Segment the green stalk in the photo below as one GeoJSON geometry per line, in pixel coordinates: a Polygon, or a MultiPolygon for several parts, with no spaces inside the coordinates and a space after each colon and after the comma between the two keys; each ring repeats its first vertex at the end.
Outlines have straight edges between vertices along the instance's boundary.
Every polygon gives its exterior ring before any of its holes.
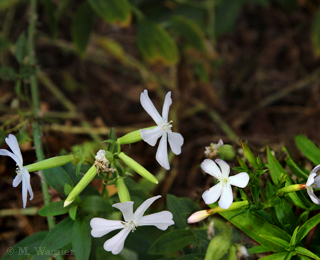
{"type": "MultiPolygon", "coordinates": [[[[36,12],[37,4],[37,0],[30,0],[30,15],[29,20],[30,18],[28,29],[28,52],[29,64],[31,67],[36,65],[35,54],[34,42],[34,38],[37,16],[36,12]]],[[[40,102],[37,82],[35,74],[30,77],[30,82],[32,102],[32,110],[35,118],[37,119],[39,115],[40,102]]],[[[40,161],[44,160],[44,155],[42,143],[41,138],[41,132],[39,127],[39,123],[36,119],[32,126],[33,132],[34,144],[36,152],[37,160],[40,161]]],[[[42,192],[44,200],[44,205],[48,205],[51,201],[51,196],[48,190],[48,186],[46,182],[41,182],[42,192]]],[[[47,219],[49,230],[53,229],[55,222],[54,218],[49,216],[47,219]]]]}

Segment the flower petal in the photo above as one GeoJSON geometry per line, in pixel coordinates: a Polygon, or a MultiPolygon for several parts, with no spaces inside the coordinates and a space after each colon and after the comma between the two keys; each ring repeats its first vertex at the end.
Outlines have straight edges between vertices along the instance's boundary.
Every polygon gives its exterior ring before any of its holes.
{"type": "Polygon", "coordinates": [[[316,188],[320,188],[320,175],[316,176],[314,179],[314,183],[313,187],[316,188]]]}
{"type": "Polygon", "coordinates": [[[29,193],[30,197],[29,201],[30,200],[32,200],[34,196],[32,188],[30,182],[30,175],[28,171],[24,168],[25,174],[27,174],[29,179],[29,182],[27,182],[27,189],[29,193]]]}
{"type": "MultiPolygon", "coordinates": [[[[27,200],[27,195],[30,185],[30,174],[26,171],[23,169],[20,170],[24,171],[20,174],[22,177],[22,196],[23,206],[25,209],[27,200]]],[[[30,201],[33,197],[33,192],[32,194],[32,198],[30,198],[30,201]]]]}
{"type": "Polygon", "coordinates": [[[216,178],[219,179],[223,176],[222,175],[221,171],[214,161],[210,159],[205,159],[201,164],[201,166],[202,170],[216,178]]]}
{"type": "Polygon", "coordinates": [[[20,166],[24,165],[23,164],[23,160],[21,152],[17,139],[14,135],[10,134],[9,135],[5,140],[8,145],[14,154],[18,157],[20,164],[16,163],[20,166]]]}
{"type": "Polygon", "coordinates": [[[126,228],[122,230],[116,235],[106,241],[103,246],[106,251],[110,251],[114,254],[119,254],[122,250],[124,246],[125,239],[126,239],[131,230],[128,228],[126,228]]]}
{"type": "Polygon", "coordinates": [[[224,177],[228,177],[230,172],[230,167],[225,161],[220,159],[216,159],[215,161],[220,167],[222,174],[224,177]]]}
{"type": "Polygon", "coordinates": [[[314,193],[313,188],[309,187],[307,187],[307,192],[311,200],[316,204],[320,205],[320,200],[314,193]]]}
{"type": "Polygon", "coordinates": [[[309,175],[308,179],[306,183],[306,187],[310,186],[314,184],[315,178],[317,174],[313,172],[312,171],[309,175]]]}
{"type": "Polygon", "coordinates": [[[152,225],[157,227],[158,229],[165,230],[171,225],[174,225],[173,216],[171,212],[167,211],[162,211],[157,213],[156,213],[145,216],[144,216],[139,220],[138,225],[141,226],[148,226],[152,225]]]}
{"type": "Polygon", "coordinates": [[[162,119],[160,115],[156,109],[148,95],[148,91],[147,90],[143,90],[145,91],[141,93],[140,97],[140,101],[142,106],[145,110],[153,119],[156,123],[158,125],[160,125],[162,121],[162,119]]]}
{"type": "Polygon", "coordinates": [[[20,183],[22,180],[22,178],[20,174],[18,176],[17,174],[13,181],[12,185],[14,186],[12,187],[17,187],[20,183]]]}
{"type": "Polygon", "coordinates": [[[246,187],[249,181],[249,176],[246,172],[242,172],[230,177],[229,178],[229,183],[234,186],[241,188],[242,188],[246,187]]]}
{"type": "Polygon", "coordinates": [[[171,132],[172,133],[168,133],[168,138],[169,144],[171,149],[174,154],[179,155],[181,152],[181,146],[183,145],[184,141],[184,140],[183,136],[179,133],[171,132]]]}
{"type": "Polygon", "coordinates": [[[167,144],[167,133],[164,133],[161,138],[159,144],[156,155],[156,159],[160,165],[166,169],[167,170],[171,169],[170,168],[168,157],[167,144]]]}
{"type": "Polygon", "coordinates": [[[113,204],[112,206],[120,210],[122,213],[125,221],[132,221],[133,219],[133,201],[125,201],[127,202],[113,204]]]}
{"type": "Polygon", "coordinates": [[[206,204],[211,204],[217,201],[218,199],[221,195],[222,189],[222,185],[219,183],[215,185],[208,190],[205,191],[202,195],[202,197],[206,204]]]}
{"type": "Polygon", "coordinates": [[[172,103],[171,95],[171,91],[169,91],[166,95],[165,100],[163,105],[162,114],[162,119],[164,122],[168,122],[168,120],[169,110],[172,103]]]}
{"type": "Polygon", "coordinates": [[[95,217],[97,218],[92,218],[90,222],[90,225],[92,229],[91,231],[91,235],[94,237],[101,237],[109,233],[110,232],[115,230],[124,228],[124,225],[120,222],[122,221],[113,220],[109,220],[101,218],[99,218],[95,217]]]}
{"type": "Polygon", "coordinates": [[[142,139],[150,145],[153,146],[155,146],[156,143],[160,136],[161,138],[162,134],[163,136],[164,130],[159,126],[156,127],[151,129],[141,129],[140,131],[142,139]]]}
{"type": "Polygon", "coordinates": [[[10,157],[15,161],[18,166],[22,166],[22,164],[20,160],[16,155],[5,149],[0,149],[0,155],[4,156],[8,156],[10,157]]]}
{"type": "Polygon", "coordinates": [[[223,188],[221,194],[221,196],[219,202],[219,207],[223,208],[224,209],[228,209],[231,205],[233,200],[233,196],[232,189],[230,184],[226,184],[223,188]]]}
{"type": "Polygon", "coordinates": [[[132,218],[136,221],[140,221],[138,220],[143,216],[145,212],[150,206],[153,202],[161,197],[161,195],[159,195],[148,199],[141,204],[136,210],[134,214],[134,218],[132,218]]]}

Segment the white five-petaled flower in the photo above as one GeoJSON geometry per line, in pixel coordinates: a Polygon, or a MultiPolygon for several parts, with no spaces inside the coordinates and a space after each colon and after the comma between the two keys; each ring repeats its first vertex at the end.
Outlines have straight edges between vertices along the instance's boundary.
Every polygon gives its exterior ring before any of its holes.
{"type": "Polygon", "coordinates": [[[317,176],[317,173],[320,169],[320,165],[318,165],[310,172],[306,185],[307,192],[312,201],[316,204],[320,204],[320,200],[314,193],[313,188],[320,188],[320,175],[317,176]]]}
{"type": "Polygon", "coordinates": [[[219,206],[224,209],[228,209],[232,203],[233,199],[233,195],[231,185],[236,186],[242,188],[246,187],[249,181],[249,176],[246,172],[242,172],[233,176],[229,177],[230,170],[230,166],[224,161],[220,159],[216,159],[215,162],[210,159],[205,159],[201,164],[201,168],[207,173],[218,179],[219,183],[207,190],[201,195],[206,204],[211,204],[215,202],[220,198],[219,202],[219,206]],[[219,166],[218,168],[217,163],[219,166]]]}
{"type": "Polygon", "coordinates": [[[33,198],[33,192],[30,183],[30,175],[28,171],[24,166],[23,168],[23,160],[19,146],[18,142],[15,136],[11,134],[9,134],[9,135],[5,140],[7,144],[10,148],[13,151],[11,152],[5,149],[0,149],[0,155],[7,156],[11,157],[16,163],[17,167],[16,171],[17,175],[14,179],[12,183],[13,187],[17,187],[20,183],[22,180],[22,193],[23,207],[26,208],[27,194],[29,190],[30,200],[34,199],[33,198]]]}
{"type": "Polygon", "coordinates": [[[161,137],[158,149],[156,155],[156,159],[162,167],[163,167],[169,171],[170,167],[168,158],[167,143],[167,139],[168,139],[170,147],[173,153],[177,155],[181,154],[181,147],[184,142],[183,136],[179,133],[172,132],[171,127],[172,127],[171,120],[169,123],[168,120],[169,109],[172,102],[171,95],[171,91],[168,92],[165,99],[162,111],[162,118],[153,104],[148,95],[147,89],[143,91],[140,96],[140,100],[141,104],[148,114],[150,115],[157,125],[155,128],[149,129],[140,129],[142,139],[150,145],[154,147],[159,137],[161,137]]]}
{"type": "Polygon", "coordinates": [[[92,228],[91,233],[93,237],[102,237],[110,232],[115,230],[122,229],[119,233],[106,241],[103,246],[106,251],[110,251],[114,254],[119,254],[123,248],[125,240],[131,231],[134,232],[138,226],[148,226],[152,225],[162,230],[166,230],[169,226],[174,224],[173,217],[172,213],[168,211],[163,211],[156,213],[144,216],[143,215],[145,212],[154,201],[161,197],[160,195],[148,199],[139,206],[133,214],[133,203],[135,202],[130,201],[119,203],[114,204],[113,206],[121,211],[124,217],[124,221],[101,219],[103,218],[94,218],[89,222],[92,228]]]}

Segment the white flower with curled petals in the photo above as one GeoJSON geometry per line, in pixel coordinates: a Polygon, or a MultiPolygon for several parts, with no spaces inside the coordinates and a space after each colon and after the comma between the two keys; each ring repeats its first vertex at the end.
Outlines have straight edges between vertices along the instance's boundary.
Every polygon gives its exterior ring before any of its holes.
{"type": "Polygon", "coordinates": [[[160,165],[169,171],[170,167],[168,158],[167,143],[168,139],[170,147],[174,154],[179,155],[181,152],[181,147],[184,143],[184,139],[180,133],[176,133],[171,131],[172,125],[168,120],[169,109],[172,102],[171,95],[171,91],[168,92],[165,99],[162,111],[162,118],[153,104],[148,95],[147,89],[143,91],[140,96],[140,100],[141,104],[148,114],[150,115],[157,125],[155,128],[149,129],[140,129],[142,139],[150,145],[155,147],[157,140],[161,137],[158,149],[157,148],[156,159],[160,165]]]}
{"type": "Polygon", "coordinates": [[[211,204],[215,202],[220,198],[219,203],[219,207],[224,209],[228,209],[232,203],[233,199],[233,195],[231,185],[236,186],[242,188],[246,187],[249,181],[249,176],[246,172],[242,172],[233,176],[229,177],[230,170],[230,166],[224,161],[220,159],[216,159],[215,162],[210,159],[205,159],[201,164],[201,168],[207,173],[218,179],[219,183],[207,190],[201,195],[206,204],[211,204]]]}
{"type": "Polygon", "coordinates": [[[320,175],[317,176],[317,173],[320,169],[320,165],[318,165],[310,172],[306,185],[307,192],[312,201],[316,204],[320,204],[320,200],[314,193],[313,188],[320,188],[320,175]]]}
{"type": "Polygon", "coordinates": [[[144,216],[143,215],[145,212],[154,201],[161,197],[160,195],[148,199],[140,205],[133,214],[133,203],[135,202],[130,201],[119,203],[114,204],[113,206],[121,211],[124,217],[124,221],[101,219],[103,218],[94,218],[90,221],[91,229],[92,227],[91,233],[93,237],[102,237],[110,232],[115,230],[122,229],[119,233],[106,241],[103,246],[106,251],[110,251],[114,254],[119,254],[123,248],[125,240],[131,231],[134,232],[138,226],[148,226],[152,225],[162,230],[166,230],[169,226],[174,224],[173,217],[172,213],[168,211],[163,211],[156,213],[144,216]]]}
{"type": "Polygon", "coordinates": [[[11,158],[16,162],[17,166],[16,172],[17,174],[12,183],[13,187],[17,187],[22,181],[22,195],[23,205],[24,209],[26,207],[27,195],[27,194],[29,190],[30,200],[34,199],[33,198],[33,192],[30,183],[30,175],[28,171],[24,166],[23,168],[23,160],[19,146],[18,142],[15,136],[11,134],[9,134],[9,135],[5,140],[7,144],[10,148],[13,151],[11,152],[5,149],[0,149],[0,155],[12,157],[11,158]]]}

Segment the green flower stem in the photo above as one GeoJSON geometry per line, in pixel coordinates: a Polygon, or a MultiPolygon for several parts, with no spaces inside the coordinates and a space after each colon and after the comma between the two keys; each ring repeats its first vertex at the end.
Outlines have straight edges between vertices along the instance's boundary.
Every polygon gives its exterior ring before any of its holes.
{"type": "MultiPolygon", "coordinates": [[[[36,23],[37,16],[36,12],[37,4],[37,0],[30,0],[30,20],[28,28],[28,50],[29,66],[35,66],[36,64],[35,56],[34,39],[36,23]]],[[[30,78],[30,82],[32,102],[32,110],[35,118],[38,118],[39,114],[40,102],[37,81],[35,75],[31,75],[30,78]]],[[[39,123],[36,119],[32,127],[33,131],[34,144],[36,152],[37,160],[41,161],[45,158],[44,155],[42,144],[40,126],[39,128],[39,123]]],[[[48,190],[48,184],[45,182],[41,182],[42,192],[44,201],[44,205],[48,205],[51,201],[51,196],[48,190]]],[[[55,225],[55,220],[50,216],[47,217],[48,226],[51,231],[55,225]]],[[[59,259],[63,259],[60,256],[59,259]]]]}
{"type": "Polygon", "coordinates": [[[295,192],[306,188],[306,185],[304,184],[293,184],[295,185],[290,185],[285,187],[278,190],[278,194],[279,196],[283,196],[286,193],[295,192]]]}
{"type": "Polygon", "coordinates": [[[153,183],[158,184],[158,180],[147,170],[142,166],[131,158],[126,155],[125,153],[121,152],[118,155],[121,160],[129,167],[144,178],[148,180],[153,183]]]}
{"type": "Polygon", "coordinates": [[[64,207],[65,207],[71,204],[75,199],[83,190],[93,179],[96,176],[97,172],[95,165],[92,165],[92,166],[82,178],[76,186],[70,193],[66,199],[64,203],[64,207]]]}
{"type": "Polygon", "coordinates": [[[43,170],[56,167],[61,166],[65,164],[74,160],[74,157],[71,153],[70,155],[60,156],[55,157],[47,159],[25,166],[28,170],[30,172],[41,170],[43,170]]]}

